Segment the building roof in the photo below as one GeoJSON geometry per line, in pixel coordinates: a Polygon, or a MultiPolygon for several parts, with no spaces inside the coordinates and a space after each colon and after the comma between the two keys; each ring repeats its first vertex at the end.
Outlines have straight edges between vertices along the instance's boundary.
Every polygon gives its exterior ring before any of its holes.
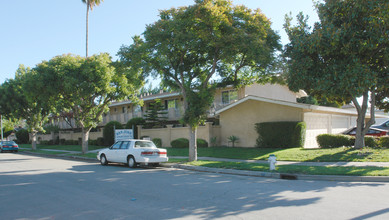
{"type": "MultiPolygon", "coordinates": [[[[141,96],[140,99],[144,101],[146,101],[158,99],[173,97],[178,96],[181,94],[177,92],[169,93],[171,92],[164,92],[166,93],[152,94],[154,95],[145,96],[141,96]]],[[[109,105],[109,107],[113,107],[127,104],[131,104],[133,102],[129,100],[125,100],[127,101],[121,101],[115,102],[109,105]]]]}
{"type": "MultiPolygon", "coordinates": [[[[353,115],[357,116],[357,113],[355,109],[352,110],[348,109],[343,109],[331,107],[320,106],[307,104],[291,102],[280,100],[271,99],[262,97],[254,96],[250,95],[231,104],[226,106],[223,108],[215,112],[215,114],[219,114],[240,104],[249,100],[251,100],[269,103],[285,106],[286,106],[303,109],[307,111],[305,112],[325,112],[329,113],[342,114],[353,115]]],[[[374,115],[377,117],[387,117],[387,116],[379,114],[374,115]]],[[[368,115],[365,116],[369,117],[368,115]]]]}

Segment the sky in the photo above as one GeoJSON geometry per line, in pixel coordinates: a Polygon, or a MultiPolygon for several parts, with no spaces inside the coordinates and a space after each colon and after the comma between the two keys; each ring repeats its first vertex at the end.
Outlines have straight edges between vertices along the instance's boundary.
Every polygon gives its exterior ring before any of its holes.
{"type": "MultiPolygon", "coordinates": [[[[86,6],[81,0],[28,0],[10,1],[2,0],[0,6],[0,85],[6,80],[14,78],[15,73],[20,63],[32,68],[44,60],[49,60],[55,56],[69,53],[78,55],[85,56],[86,6]]],[[[131,45],[133,35],[140,35],[144,32],[146,25],[151,24],[159,19],[159,10],[169,9],[175,7],[187,6],[194,4],[194,0],[106,0],[89,12],[89,55],[97,54],[101,52],[107,52],[111,55],[113,60],[117,59],[116,54],[122,45],[131,45]]],[[[283,28],[285,14],[292,13],[294,18],[300,11],[309,16],[310,25],[319,20],[311,0],[233,0],[234,5],[244,5],[253,9],[259,8],[272,21],[272,28],[280,34],[282,45],[288,44],[288,38],[283,28]]]]}

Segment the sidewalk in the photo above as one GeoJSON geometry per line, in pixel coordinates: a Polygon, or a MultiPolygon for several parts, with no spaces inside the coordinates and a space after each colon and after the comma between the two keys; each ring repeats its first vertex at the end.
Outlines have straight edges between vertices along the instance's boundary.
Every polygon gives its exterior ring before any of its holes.
{"type": "MultiPolygon", "coordinates": [[[[353,166],[362,167],[366,166],[383,167],[389,167],[389,162],[307,162],[285,161],[277,161],[276,165],[291,165],[312,166],[353,166]]],[[[198,157],[199,160],[219,161],[232,162],[240,162],[253,163],[268,164],[268,161],[264,160],[250,160],[230,159],[222,158],[202,157],[198,157]]],[[[184,157],[172,156],[168,158],[186,159],[189,157],[184,157]]]]}

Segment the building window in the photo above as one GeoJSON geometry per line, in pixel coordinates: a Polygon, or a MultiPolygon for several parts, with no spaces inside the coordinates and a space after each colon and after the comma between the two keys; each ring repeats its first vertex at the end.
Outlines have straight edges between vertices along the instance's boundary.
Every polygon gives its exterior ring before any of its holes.
{"type": "Polygon", "coordinates": [[[133,108],[133,112],[136,116],[137,114],[142,112],[141,106],[137,105],[133,108]]]}
{"type": "Polygon", "coordinates": [[[176,99],[172,99],[174,100],[168,100],[168,109],[177,109],[178,108],[178,104],[176,99]]]}
{"type": "Polygon", "coordinates": [[[233,101],[237,100],[238,98],[238,94],[236,90],[231,90],[227,91],[223,91],[222,94],[222,104],[229,104],[233,101]]]}
{"type": "Polygon", "coordinates": [[[122,113],[125,113],[126,107],[122,107],[122,113]]]}

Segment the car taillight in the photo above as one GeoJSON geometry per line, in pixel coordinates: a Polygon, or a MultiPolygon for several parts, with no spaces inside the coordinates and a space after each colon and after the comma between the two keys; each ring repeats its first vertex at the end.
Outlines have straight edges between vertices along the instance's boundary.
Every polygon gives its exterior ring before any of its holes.
{"type": "Polygon", "coordinates": [[[15,148],[19,147],[16,145],[11,146],[14,148],[15,148]]]}
{"type": "Polygon", "coordinates": [[[143,151],[145,152],[141,152],[141,156],[145,156],[158,155],[165,155],[168,153],[164,152],[160,152],[148,151],[143,151]]]}

